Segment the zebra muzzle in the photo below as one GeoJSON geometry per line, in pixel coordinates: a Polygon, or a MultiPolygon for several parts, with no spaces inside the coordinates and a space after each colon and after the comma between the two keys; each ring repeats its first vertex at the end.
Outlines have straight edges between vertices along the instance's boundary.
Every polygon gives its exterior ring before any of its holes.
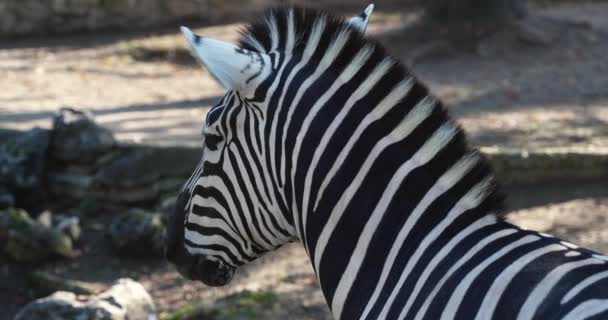
{"type": "Polygon", "coordinates": [[[186,215],[185,207],[190,195],[187,193],[181,193],[177,199],[175,212],[169,216],[165,234],[164,245],[165,257],[170,263],[174,265],[178,272],[187,279],[200,281],[209,286],[223,286],[230,282],[234,273],[235,268],[211,259],[202,255],[201,256],[193,255],[186,250],[184,235],[184,222],[186,215]]]}
{"type": "Polygon", "coordinates": [[[191,268],[189,274],[188,278],[200,281],[209,286],[224,286],[230,282],[234,274],[235,269],[224,265],[216,261],[209,260],[204,258],[198,258],[191,268]]]}

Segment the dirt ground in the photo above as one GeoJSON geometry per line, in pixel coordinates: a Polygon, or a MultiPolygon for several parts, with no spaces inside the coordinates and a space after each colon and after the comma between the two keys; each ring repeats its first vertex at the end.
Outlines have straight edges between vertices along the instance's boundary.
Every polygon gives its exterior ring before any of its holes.
{"type": "MultiPolygon", "coordinates": [[[[541,15],[588,23],[591,28],[584,32],[566,32],[550,46],[534,46],[518,45],[492,50],[490,54],[463,53],[446,50],[434,51],[417,60],[412,69],[450,109],[461,122],[475,144],[526,147],[569,144],[577,144],[605,148],[608,144],[608,61],[608,40],[607,3],[556,6],[541,15]]],[[[154,144],[199,145],[202,120],[207,110],[224,92],[203,69],[191,64],[178,64],[162,59],[142,61],[133,57],[130,50],[137,41],[148,41],[184,48],[186,43],[177,32],[165,32],[163,36],[112,33],[17,40],[0,43],[0,76],[2,80],[0,94],[0,127],[23,129],[39,126],[50,126],[50,115],[63,105],[93,111],[99,122],[113,129],[119,139],[154,144]]],[[[385,12],[379,7],[368,31],[382,41],[395,56],[407,61],[425,45],[403,41],[400,35],[416,16],[411,13],[385,12]]],[[[237,39],[240,24],[231,24],[198,29],[199,34],[229,41],[237,39]]]]}
{"type": "MultiPolygon", "coordinates": [[[[542,12],[546,15],[591,23],[590,32],[566,34],[549,47],[521,46],[487,55],[441,52],[431,57],[416,60],[413,70],[446,103],[477,145],[495,145],[531,148],[543,146],[581,145],[593,148],[608,148],[608,31],[607,4],[563,5],[542,12]]],[[[178,64],[165,61],[137,61],[128,54],[129,41],[140,36],[103,33],[98,35],[80,35],[49,39],[26,39],[0,45],[0,127],[23,129],[50,125],[50,116],[60,106],[71,106],[93,111],[99,122],[113,129],[119,139],[147,143],[197,145],[204,114],[222,92],[205,71],[188,64],[178,64]]],[[[107,284],[120,277],[131,277],[142,282],[152,295],[161,312],[170,312],[190,303],[210,301],[244,289],[272,291],[279,301],[260,318],[275,319],[329,319],[328,311],[303,249],[297,244],[290,245],[239,271],[232,284],[222,288],[211,288],[184,280],[159,258],[146,260],[118,258],[104,242],[103,229],[107,218],[98,218],[85,223],[84,238],[79,245],[80,254],[76,259],[55,261],[41,266],[20,267],[3,261],[0,266],[0,320],[11,319],[17,309],[31,298],[25,283],[25,270],[40,269],[70,278],[107,284]]],[[[591,183],[565,183],[508,188],[510,220],[524,227],[550,233],[599,251],[608,252],[608,185],[602,181],[591,183]]],[[[409,15],[383,12],[378,8],[378,16],[369,30],[382,40],[396,56],[409,61],[415,44],[399,42],[398,33],[409,20],[409,15]]],[[[235,40],[240,25],[227,25],[200,29],[201,34],[226,40],[235,40]]],[[[159,37],[170,42],[180,38],[178,34],[169,34],[159,37]]]]}

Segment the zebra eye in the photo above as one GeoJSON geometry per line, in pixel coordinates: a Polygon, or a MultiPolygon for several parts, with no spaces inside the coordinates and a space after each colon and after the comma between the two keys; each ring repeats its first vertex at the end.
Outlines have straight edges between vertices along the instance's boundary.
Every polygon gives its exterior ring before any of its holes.
{"type": "Polygon", "coordinates": [[[212,151],[214,151],[218,149],[218,146],[221,141],[221,136],[212,134],[207,134],[205,137],[205,145],[212,151]]]}

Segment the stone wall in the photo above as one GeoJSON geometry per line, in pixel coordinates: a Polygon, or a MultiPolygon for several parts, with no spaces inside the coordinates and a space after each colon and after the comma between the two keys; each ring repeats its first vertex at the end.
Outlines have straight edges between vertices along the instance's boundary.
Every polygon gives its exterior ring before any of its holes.
{"type": "Polygon", "coordinates": [[[148,26],[156,26],[188,19],[212,23],[219,22],[229,16],[233,19],[246,16],[262,9],[274,1],[268,0],[112,0],[0,0],[0,36],[11,36],[29,34],[42,34],[114,28],[126,28],[135,29],[148,26]]]}

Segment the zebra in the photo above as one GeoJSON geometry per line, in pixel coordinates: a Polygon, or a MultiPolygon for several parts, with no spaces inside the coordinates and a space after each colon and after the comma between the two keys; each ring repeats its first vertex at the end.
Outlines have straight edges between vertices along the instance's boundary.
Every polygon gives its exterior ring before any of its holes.
{"type": "Polygon", "coordinates": [[[544,234],[523,230],[505,221],[502,192],[486,159],[467,143],[463,130],[449,117],[442,103],[379,43],[365,34],[374,5],[370,5],[362,14],[348,20],[315,10],[290,7],[269,10],[262,18],[246,26],[237,45],[199,36],[182,26],[193,55],[228,92],[206,115],[203,131],[203,157],[181,190],[168,223],[165,241],[165,256],[184,277],[213,286],[227,285],[237,268],[290,241],[302,242],[334,318],[343,319],[608,319],[608,272],[607,257],[544,234]]]}

